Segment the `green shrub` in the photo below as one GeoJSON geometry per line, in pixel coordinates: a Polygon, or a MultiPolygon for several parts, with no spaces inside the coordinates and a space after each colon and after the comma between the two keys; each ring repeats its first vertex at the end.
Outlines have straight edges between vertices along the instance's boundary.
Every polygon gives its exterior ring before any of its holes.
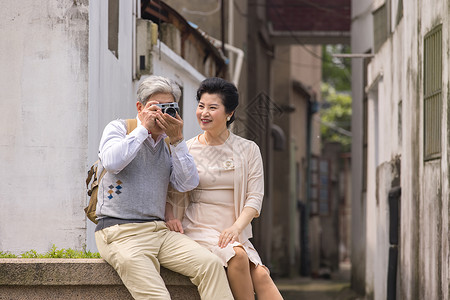
{"type": "Polygon", "coordinates": [[[17,256],[13,254],[8,252],[4,252],[0,251],[0,258],[17,258],[17,256]]]}
{"type": "Polygon", "coordinates": [[[37,251],[33,249],[25,252],[19,255],[16,255],[8,252],[4,252],[0,251],[0,258],[101,258],[100,254],[97,252],[86,251],[85,246],[83,250],[74,250],[69,248],[67,249],[59,249],[53,244],[51,250],[46,253],[42,254],[37,253],[37,251]]]}

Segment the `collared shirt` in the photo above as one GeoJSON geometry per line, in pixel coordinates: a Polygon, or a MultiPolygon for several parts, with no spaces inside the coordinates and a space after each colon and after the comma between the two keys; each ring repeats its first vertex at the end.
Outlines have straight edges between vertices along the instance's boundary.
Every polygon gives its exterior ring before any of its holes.
{"type": "MultiPolygon", "coordinates": [[[[136,156],[144,141],[148,140],[151,146],[154,147],[166,137],[166,134],[161,134],[155,142],[149,132],[141,123],[137,116],[137,126],[131,133],[127,135],[127,128],[123,121],[117,120],[110,122],[105,128],[100,142],[99,151],[99,156],[102,166],[110,173],[117,174],[129,164],[136,156]]],[[[171,170],[170,181],[173,188],[181,192],[189,191],[196,187],[199,182],[199,178],[196,166],[192,157],[189,153],[184,140],[175,147],[170,144],[172,166],[171,170]]]]}

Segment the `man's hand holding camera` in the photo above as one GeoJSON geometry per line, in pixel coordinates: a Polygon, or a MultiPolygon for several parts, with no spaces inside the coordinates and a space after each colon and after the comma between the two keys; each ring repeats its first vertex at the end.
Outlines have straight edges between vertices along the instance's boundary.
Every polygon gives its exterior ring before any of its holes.
{"type": "Polygon", "coordinates": [[[158,106],[156,121],[157,125],[168,135],[171,144],[175,144],[183,139],[183,135],[182,131],[183,127],[183,121],[177,112],[175,117],[170,116],[168,113],[163,113],[158,106]]]}
{"type": "Polygon", "coordinates": [[[157,101],[148,101],[143,109],[140,109],[138,114],[142,124],[149,132],[156,132],[159,130],[156,126],[156,116],[158,108],[158,107],[153,105],[160,103],[157,101]]]}
{"type": "Polygon", "coordinates": [[[159,103],[160,102],[151,100],[147,102],[144,108],[139,111],[139,118],[143,126],[151,133],[156,136],[162,134],[163,131],[168,135],[171,144],[175,144],[183,139],[182,128],[183,130],[183,121],[176,110],[171,112],[177,114],[173,117],[167,113],[163,113],[159,103]]]}

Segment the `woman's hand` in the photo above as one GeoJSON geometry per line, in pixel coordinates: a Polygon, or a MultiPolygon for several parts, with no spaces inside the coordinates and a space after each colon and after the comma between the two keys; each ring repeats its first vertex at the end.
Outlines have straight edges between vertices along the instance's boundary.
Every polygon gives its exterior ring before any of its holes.
{"type": "Polygon", "coordinates": [[[226,229],[220,234],[219,239],[218,245],[222,248],[226,247],[230,243],[234,243],[235,241],[239,241],[239,236],[244,229],[253,219],[258,213],[257,210],[251,207],[244,207],[240,215],[237,219],[232,226],[226,229]]]}
{"type": "Polygon", "coordinates": [[[177,232],[184,233],[184,231],[181,222],[174,216],[172,206],[169,202],[166,202],[165,217],[165,223],[169,230],[177,232]]]}
{"type": "Polygon", "coordinates": [[[166,224],[169,229],[169,230],[177,232],[184,233],[181,222],[178,219],[174,218],[175,219],[167,220],[166,218],[166,224]]]}
{"type": "Polygon", "coordinates": [[[234,225],[226,229],[220,234],[219,239],[218,246],[222,248],[226,247],[229,243],[234,243],[234,242],[239,240],[239,236],[241,232],[239,231],[238,227],[234,225]]]}

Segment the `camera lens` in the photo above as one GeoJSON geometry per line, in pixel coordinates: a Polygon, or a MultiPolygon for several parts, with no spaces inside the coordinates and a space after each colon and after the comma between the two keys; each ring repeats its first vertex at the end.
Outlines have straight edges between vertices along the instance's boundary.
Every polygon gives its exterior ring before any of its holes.
{"type": "Polygon", "coordinates": [[[169,108],[166,108],[165,113],[166,113],[175,118],[176,116],[176,109],[171,107],[167,107],[169,108]]]}

